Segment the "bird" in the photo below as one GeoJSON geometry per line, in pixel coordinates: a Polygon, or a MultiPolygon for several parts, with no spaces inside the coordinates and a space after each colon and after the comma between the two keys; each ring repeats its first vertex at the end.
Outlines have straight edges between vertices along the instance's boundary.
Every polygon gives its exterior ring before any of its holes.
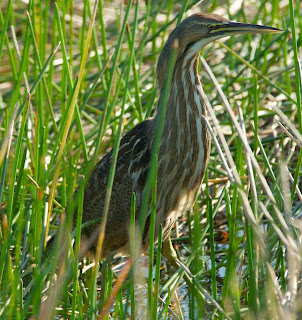
{"type": "MultiPolygon", "coordinates": [[[[131,207],[132,195],[135,194],[135,220],[139,221],[155,137],[159,121],[159,112],[162,107],[168,70],[172,52],[175,52],[175,63],[172,70],[172,76],[169,88],[161,139],[159,147],[157,167],[157,183],[155,215],[155,241],[161,225],[168,250],[173,250],[169,235],[171,229],[180,215],[187,210],[191,209],[200,191],[210,155],[210,136],[205,122],[206,112],[206,106],[201,91],[201,84],[198,72],[199,55],[204,46],[222,37],[241,34],[255,34],[278,33],[282,31],[278,29],[261,25],[234,22],[216,14],[204,13],[198,13],[190,16],[182,21],[170,34],[160,53],[156,67],[156,83],[159,96],[154,116],[143,121],[130,130],[120,141],[113,184],[105,230],[102,254],[103,259],[111,255],[129,255],[131,207]]],[[[110,168],[112,162],[113,150],[111,150],[97,163],[91,173],[84,190],[82,223],[98,218],[102,218],[110,168]]],[[[145,224],[142,234],[142,250],[148,250],[150,226],[150,209],[146,215],[145,224]]],[[[89,225],[83,231],[88,237],[99,232],[99,223],[89,225]]],[[[97,246],[96,239],[91,246],[97,246]]]]}

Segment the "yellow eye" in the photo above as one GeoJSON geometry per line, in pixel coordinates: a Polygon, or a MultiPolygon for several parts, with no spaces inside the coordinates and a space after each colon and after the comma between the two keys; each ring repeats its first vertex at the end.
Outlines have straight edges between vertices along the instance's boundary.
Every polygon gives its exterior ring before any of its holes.
{"type": "Polygon", "coordinates": [[[208,30],[211,31],[216,29],[216,25],[210,24],[208,25],[207,26],[208,30]]]}

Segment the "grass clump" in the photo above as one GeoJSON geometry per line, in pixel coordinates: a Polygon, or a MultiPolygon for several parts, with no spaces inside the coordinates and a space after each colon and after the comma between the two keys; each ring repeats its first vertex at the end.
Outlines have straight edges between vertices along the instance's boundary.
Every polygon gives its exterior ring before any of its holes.
{"type": "MultiPolygon", "coordinates": [[[[111,318],[132,319],[139,317],[156,319],[177,318],[181,319],[268,318],[293,319],[301,317],[301,224],[302,202],[301,190],[302,158],[301,67],[299,59],[302,29],[299,4],[274,1],[254,3],[247,1],[239,9],[228,1],[224,5],[212,0],[205,5],[197,1],[150,1],[137,5],[122,5],[118,2],[37,1],[8,1],[1,2],[0,27],[0,218],[0,317],[18,319],[38,318],[79,319],[111,318]],[[155,81],[155,62],[168,34],[178,22],[193,12],[216,12],[235,21],[257,23],[284,29],[285,33],[275,36],[240,36],[207,45],[200,61],[200,73],[204,91],[208,98],[209,127],[213,134],[211,156],[202,191],[192,211],[184,214],[172,232],[173,241],[183,264],[177,271],[166,265],[159,244],[151,245],[149,259],[129,260],[121,258],[115,259],[112,267],[104,267],[102,277],[107,280],[101,291],[99,265],[89,258],[81,259],[79,230],[72,240],[73,192],[79,186],[78,205],[83,201],[83,182],[98,159],[113,147],[117,150],[120,137],[144,119],[153,114],[157,100],[155,81]],[[189,288],[183,280],[184,273],[193,280],[189,288]]],[[[76,222],[81,225],[81,208],[76,222]]]]}

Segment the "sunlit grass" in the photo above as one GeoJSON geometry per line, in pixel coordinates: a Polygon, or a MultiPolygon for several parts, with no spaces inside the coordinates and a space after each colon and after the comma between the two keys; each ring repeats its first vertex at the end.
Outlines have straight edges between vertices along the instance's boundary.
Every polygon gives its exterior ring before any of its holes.
{"type": "MultiPolygon", "coordinates": [[[[0,197],[1,201],[0,256],[0,317],[8,319],[51,318],[65,319],[98,318],[134,319],[138,317],[154,319],[177,318],[190,319],[263,318],[294,319],[301,316],[301,219],[302,205],[301,186],[302,162],[301,65],[300,61],[302,26],[298,3],[268,2],[246,3],[238,9],[230,2],[222,4],[210,0],[206,7],[197,1],[151,1],[126,5],[104,1],[94,2],[59,1],[41,1],[1,1],[0,21],[0,197]],[[192,211],[183,214],[172,232],[172,241],[184,266],[176,270],[167,264],[158,244],[150,244],[149,257],[137,257],[136,244],[139,234],[132,221],[131,259],[118,258],[100,270],[99,251],[94,258],[81,256],[79,227],[72,237],[72,216],[76,213],[78,228],[81,224],[83,189],[93,165],[111,148],[118,150],[120,137],[144,119],[154,114],[157,101],[155,78],[155,62],[168,34],[184,18],[199,11],[213,11],[240,22],[257,23],[285,29],[281,35],[239,36],[209,45],[204,49],[199,68],[204,91],[208,98],[209,127],[213,134],[211,156],[202,190],[192,211]],[[183,280],[184,275],[192,281],[189,287],[183,280]],[[79,186],[77,197],[73,200],[73,191],[79,186]],[[101,285],[101,278],[107,281],[101,285]]],[[[148,191],[155,207],[156,156],[154,152],[148,191]]],[[[109,201],[114,172],[113,166],[107,192],[109,201]]],[[[133,196],[132,218],[136,201],[133,196]]]]}

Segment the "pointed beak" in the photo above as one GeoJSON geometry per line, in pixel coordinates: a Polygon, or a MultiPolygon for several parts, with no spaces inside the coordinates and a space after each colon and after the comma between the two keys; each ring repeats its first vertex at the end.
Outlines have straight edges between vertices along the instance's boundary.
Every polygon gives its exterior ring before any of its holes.
{"type": "Polygon", "coordinates": [[[212,34],[218,33],[223,34],[226,36],[230,35],[247,34],[266,34],[270,33],[272,33],[270,34],[283,32],[284,31],[276,28],[260,25],[250,24],[240,23],[231,21],[226,24],[217,26],[216,30],[211,31],[212,34]]]}

